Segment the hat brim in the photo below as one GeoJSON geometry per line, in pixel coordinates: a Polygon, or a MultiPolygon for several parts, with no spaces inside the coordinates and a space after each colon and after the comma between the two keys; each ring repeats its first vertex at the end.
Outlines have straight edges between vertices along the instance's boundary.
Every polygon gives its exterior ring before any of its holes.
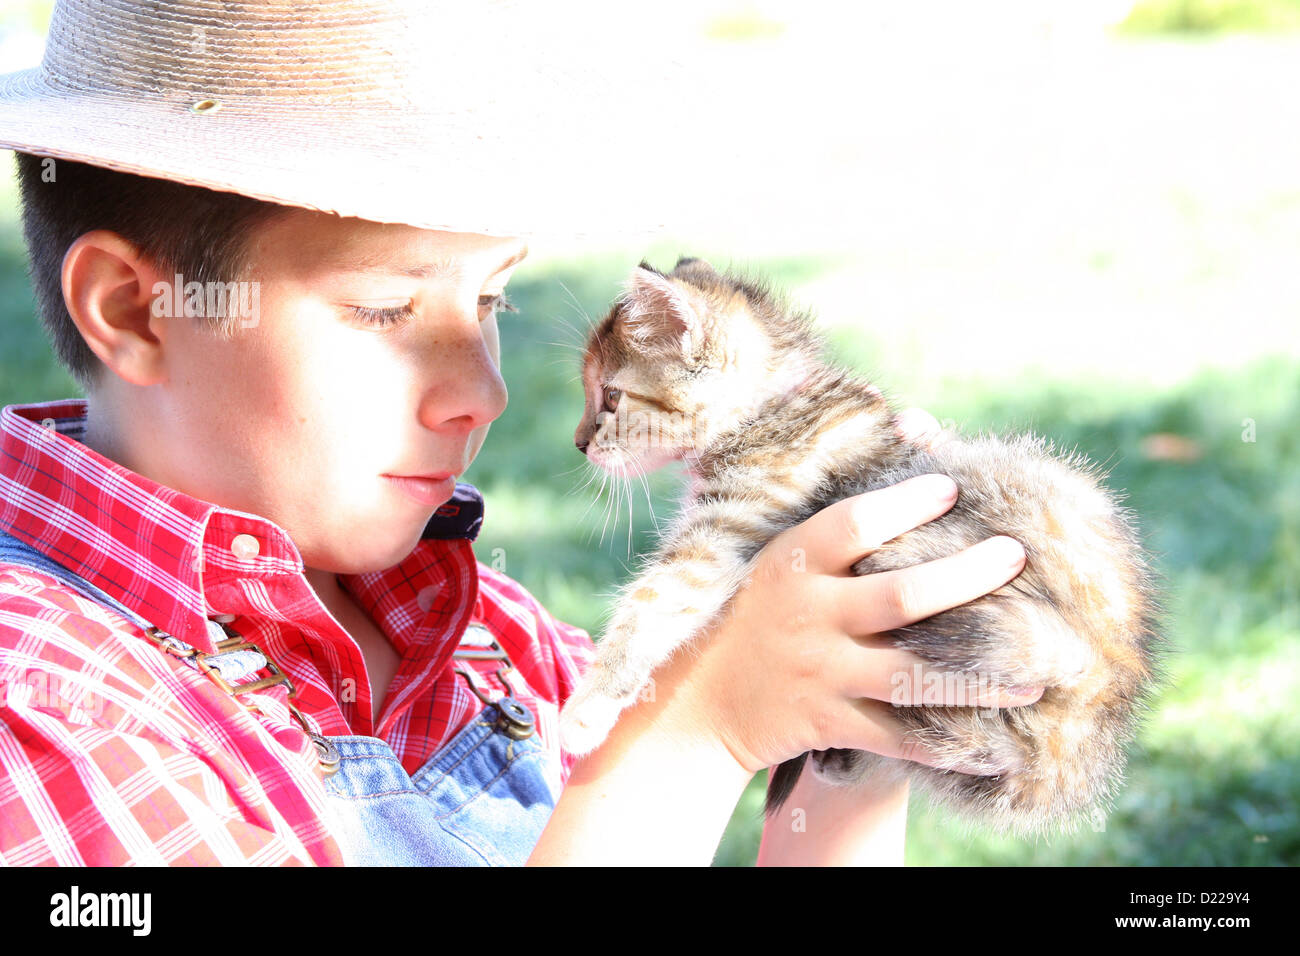
{"type": "Polygon", "coordinates": [[[529,110],[510,103],[477,103],[472,110],[429,110],[417,104],[335,104],[326,106],[253,96],[223,99],[216,108],[196,113],[193,94],[161,92],[146,98],[53,88],[39,68],[0,77],[0,148],[86,163],[345,216],[430,229],[503,236],[547,234],[587,238],[643,236],[661,229],[665,222],[647,179],[664,165],[626,118],[628,112],[606,93],[587,102],[562,101],[556,111],[529,110]]]}

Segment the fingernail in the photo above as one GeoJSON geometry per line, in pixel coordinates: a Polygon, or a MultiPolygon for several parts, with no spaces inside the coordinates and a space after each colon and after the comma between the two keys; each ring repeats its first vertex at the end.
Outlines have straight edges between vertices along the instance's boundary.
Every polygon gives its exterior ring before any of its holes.
{"type": "Polygon", "coordinates": [[[1000,536],[990,540],[988,546],[993,558],[1002,562],[1007,566],[1013,568],[1018,568],[1026,558],[1025,552],[1022,545],[1016,540],[1010,537],[1000,536]]]}
{"type": "Polygon", "coordinates": [[[999,775],[995,772],[991,772],[982,765],[974,764],[963,764],[959,763],[949,768],[953,771],[975,777],[992,776],[999,775]]]}
{"type": "Polygon", "coordinates": [[[1036,700],[1044,691],[1044,687],[1040,686],[1015,686],[1007,689],[1005,693],[1009,697],[1015,699],[1027,699],[1036,700]]]}
{"type": "Polygon", "coordinates": [[[942,503],[954,501],[958,496],[958,487],[955,481],[946,475],[931,474],[919,477],[918,481],[923,483],[924,489],[938,501],[942,503]]]}

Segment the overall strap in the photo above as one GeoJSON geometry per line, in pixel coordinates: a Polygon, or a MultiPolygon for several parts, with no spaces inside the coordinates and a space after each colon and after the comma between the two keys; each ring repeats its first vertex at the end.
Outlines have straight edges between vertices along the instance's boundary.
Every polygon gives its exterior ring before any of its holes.
{"type": "Polygon", "coordinates": [[[144,630],[152,626],[149,622],[95,585],[56,562],[43,553],[0,528],[0,565],[17,565],[44,572],[76,590],[89,600],[110,607],[144,630]]]}
{"type": "MultiPolygon", "coordinates": [[[[77,591],[89,600],[111,608],[145,631],[145,635],[163,651],[183,661],[192,668],[204,674],[219,688],[233,697],[279,684],[285,684],[291,699],[295,693],[291,681],[260,649],[218,622],[208,619],[207,625],[217,653],[206,654],[157,627],[90,582],[4,530],[0,530],[0,565],[20,566],[46,573],[77,591]],[[268,668],[274,676],[248,681],[244,679],[268,668]]],[[[290,699],[288,705],[290,712],[316,746],[322,770],[331,774],[338,766],[338,756],[332,745],[312,727],[290,699]]]]}
{"type": "MultiPolygon", "coordinates": [[[[166,633],[89,581],[8,533],[0,529],[0,565],[14,565],[44,572],[77,591],[89,600],[111,608],[149,634],[157,633],[161,636],[164,649],[188,652],[188,656],[176,655],[186,660],[198,670],[199,666],[193,655],[197,653],[192,646],[166,633]]],[[[227,682],[236,682],[267,667],[267,660],[264,655],[246,650],[207,655],[206,660],[209,665],[216,668],[227,682]]],[[[216,621],[208,620],[207,625],[215,647],[228,640],[228,635],[216,621]]]]}

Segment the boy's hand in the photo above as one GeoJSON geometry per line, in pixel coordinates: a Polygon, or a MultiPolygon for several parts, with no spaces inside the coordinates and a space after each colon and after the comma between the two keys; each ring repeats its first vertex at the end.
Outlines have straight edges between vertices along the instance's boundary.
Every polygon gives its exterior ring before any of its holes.
{"type": "MultiPolygon", "coordinates": [[[[893,648],[883,633],[974,599],[1005,584],[1023,568],[1024,549],[1011,538],[997,537],[947,558],[906,569],[857,577],[850,566],[883,543],[946,512],[956,499],[956,485],[946,477],[928,475],[837,503],[774,539],[758,556],[754,574],[734,599],[727,617],[656,675],[657,698],[668,702],[661,715],[689,733],[715,736],[741,767],[751,773],[811,750],[851,748],[930,763],[930,755],[907,744],[889,703],[896,697],[895,675],[929,667],[918,656],[893,648]]],[[[1030,703],[1042,694],[1040,689],[1025,698],[974,698],[981,706],[1006,706],[1030,703]]],[[[971,704],[970,695],[945,702],[971,704]]],[[[936,682],[960,695],[950,681],[936,682]]]]}
{"type": "MultiPolygon", "coordinates": [[[[851,566],[882,543],[947,511],[957,498],[955,484],[943,476],[927,475],[834,504],[774,539],[758,556],[754,573],[729,606],[729,613],[708,633],[700,635],[653,675],[651,695],[623,713],[604,744],[577,764],[530,861],[535,864],[708,864],[739,796],[755,772],[811,750],[847,747],[927,762],[931,755],[909,747],[891,709],[895,674],[928,667],[916,656],[893,648],[883,633],[974,599],[1005,584],[1023,568],[1024,550],[1010,538],[995,538],[947,558],[898,571],[855,577],[851,566]]],[[[868,812],[861,828],[870,836],[901,825],[907,800],[901,792],[889,812],[868,812]]],[[[969,694],[947,703],[989,706],[1028,704],[1042,694],[1039,688],[1028,697],[990,700],[969,694]]],[[[942,431],[931,425],[916,431],[917,444],[942,441],[942,431]]],[[[844,848],[834,841],[836,854],[803,854],[840,860],[844,848]]],[[[784,855],[775,845],[768,850],[769,862],[784,855]]],[[[945,679],[936,683],[954,694],[961,692],[945,679]]],[[[918,421],[900,418],[903,429],[918,421]]]]}

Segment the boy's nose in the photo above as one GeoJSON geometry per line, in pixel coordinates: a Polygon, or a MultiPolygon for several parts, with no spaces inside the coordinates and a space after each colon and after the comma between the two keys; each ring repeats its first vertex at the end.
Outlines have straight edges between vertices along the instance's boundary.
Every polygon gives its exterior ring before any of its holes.
{"type": "Polygon", "coordinates": [[[472,429],[491,423],[505,411],[508,396],[505,383],[496,365],[485,354],[482,365],[474,373],[474,386],[466,388],[463,414],[472,429]]]}
{"type": "Polygon", "coordinates": [[[431,428],[446,427],[464,427],[467,431],[489,424],[501,415],[507,405],[508,395],[505,383],[496,364],[483,341],[461,343],[457,362],[439,363],[442,372],[430,394],[431,399],[426,409],[426,425],[431,428]]]}

